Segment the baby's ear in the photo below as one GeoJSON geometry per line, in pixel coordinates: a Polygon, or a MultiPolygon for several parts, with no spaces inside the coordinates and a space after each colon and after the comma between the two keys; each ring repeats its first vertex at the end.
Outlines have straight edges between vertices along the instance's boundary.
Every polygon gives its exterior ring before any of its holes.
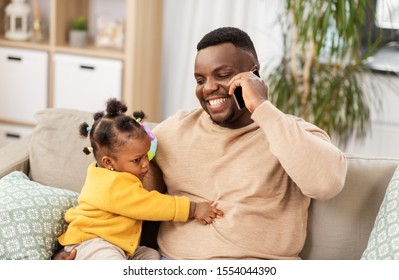
{"type": "Polygon", "coordinates": [[[110,170],[114,170],[114,161],[111,157],[107,156],[103,156],[101,160],[102,166],[105,168],[110,170]]]}

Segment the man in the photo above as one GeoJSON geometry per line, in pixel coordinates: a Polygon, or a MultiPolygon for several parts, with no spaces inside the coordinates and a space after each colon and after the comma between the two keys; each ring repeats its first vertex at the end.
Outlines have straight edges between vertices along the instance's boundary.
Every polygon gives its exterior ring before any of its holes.
{"type": "Polygon", "coordinates": [[[157,240],[161,255],[169,259],[298,259],[305,242],[309,203],[313,199],[328,199],[339,193],[343,186],[346,174],[346,159],[343,153],[332,144],[327,134],[317,127],[299,118],[285,114],[268,102],[268,89],[264,82],[252,72],[261,68],[251,38],[239,28],[225,27],[211,31],[198,42],[194,73],[197,82],[196,95],[202,108],[179,112],[158,125],[154,130],[158,140],[158,149],[149,173],[143,183],[146,188],[166,191],[172,195],[185,195],[194,201],[212,201],[225,213],[224,217],[205,227],[196,222],[182,223],[161,222],[157,240]],[[241,87],[246,108],[239,110],[232,95],[237,87],[241,87]]]}
{"type": "Polygon", "coordinates": [[[311,199],[330,199],[343,188],[346,172],[346,159],[343,153],[334,146],[325,132],[301,119],[284,114],[268,101],[268,89],[264,82],[251,72],[260,67],[253,43],[246,33],[236,28],[227,27],[217,29],[204,36],[197,46],[198,51],[195,62],[194,76],[197,82],[196,95],[203,109],[180,112],[166,120],[154,129],[159,144],[151,174],[143,184],[148,188],[163,188],[173,195],[186,195],[195,201],[214,201],[225,214],[223,218],[217,220],[210,226],[202,227],[197,223],[162,223],[158,235],[159,250],[164,257],[174,259],[244,259],[297,259],[305,240],[309,205],[311,199]],[[235,89],[241,85],[246,108],[239,110],[232,96],[235,89]]]}

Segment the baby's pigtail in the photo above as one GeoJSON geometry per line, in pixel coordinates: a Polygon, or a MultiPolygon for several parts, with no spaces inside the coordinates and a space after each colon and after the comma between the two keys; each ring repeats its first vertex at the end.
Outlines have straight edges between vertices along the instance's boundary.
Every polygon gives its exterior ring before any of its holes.
{"type": "Polygon", "coordinates": [[[112,118],[125,113],[127,110],[127,106],[123,103],[115,98],[110,98],[107,102],[107,106],[106,111],[107,115],[105,116],[112,118]]]}
{"type": "Polygon", "coordinates": [[[91,129],[91,127],[85,122],[83,123],[79,126],[79,130],[80,136],[84,137],[88,137],[91,129]]]}
{"type": "Polygon", "coordinates": [[[145,115],[143,111],[134,111],[133,114],[133,118],[139,123],[143,121],[145,117],[145,115]]]}
{"type": "Polygon", "coordinates": [[[91,147],[84,147],[83,152],[87,155],[88,155],[93,152],[93,148],[91,147]]]}

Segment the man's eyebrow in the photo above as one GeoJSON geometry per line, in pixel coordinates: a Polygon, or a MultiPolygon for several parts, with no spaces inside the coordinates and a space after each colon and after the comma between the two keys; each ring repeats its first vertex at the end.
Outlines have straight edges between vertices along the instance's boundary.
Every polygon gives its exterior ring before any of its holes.
{"type": "Polygon", "coordinates": [[[221,70],[224,70],[226,68],[230,69],[233,67],[229,65],[222,65],[218,67],[213,70],[213,72],[217,72],[221,70]]]}
{"type": "MultiPolygon", "coordinates": [[[[225,68],[229,70],[231,70],[233,67],[230,65],[229,65],[223,64],[225,65],[221,65],[216,68],[212,70],[212,73],[216,73],[222,70],[225,70],[225,68]]],[[[194,72],[194,76],[203,76],[203,75],[197,72],[194,72]]]]}
{"type": "MultiPolygon", "coordinates": [[[[213,72],[212,73],[220,71],[225,69],[226,68],[230,69],[233,67],[229,65],[222,65],[220,66],[219,66],[211,71],[213,72]]],[[[197,72],[194,72],[194,75],[202,75],[197,72]]]]}

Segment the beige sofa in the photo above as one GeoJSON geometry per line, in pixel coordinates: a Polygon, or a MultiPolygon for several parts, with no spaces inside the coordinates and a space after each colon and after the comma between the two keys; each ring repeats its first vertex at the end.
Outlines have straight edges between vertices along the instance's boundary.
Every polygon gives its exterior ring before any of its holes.
{"type": "MultiPolygon", "coordinates": [[[[339,195],[328,201],[312,201],[310,211],[307,242],[301,255],[302,259],[314,259],[318,260],[331,259],[360,259],[365,248],[378,211],[386,190],[394,171],[399,164],[399,159],[383,159],[359,157],[348,155],[348,170],[345,187],[339,195]]],[[[84,121],[92,122],[92,113],[61,109],[47,109],[37,114],[38,124],[32,135],[0,149],[0,178],[16,170],[20,170],[26,173],[34,181],[49,186],[71,190],[79,192],[84,180],[87,165],[93,160],[91,156],[86,156],[81,149],[88,144],[88,139],[81,139],[78,134],[78,125],[84,121]]]]}

